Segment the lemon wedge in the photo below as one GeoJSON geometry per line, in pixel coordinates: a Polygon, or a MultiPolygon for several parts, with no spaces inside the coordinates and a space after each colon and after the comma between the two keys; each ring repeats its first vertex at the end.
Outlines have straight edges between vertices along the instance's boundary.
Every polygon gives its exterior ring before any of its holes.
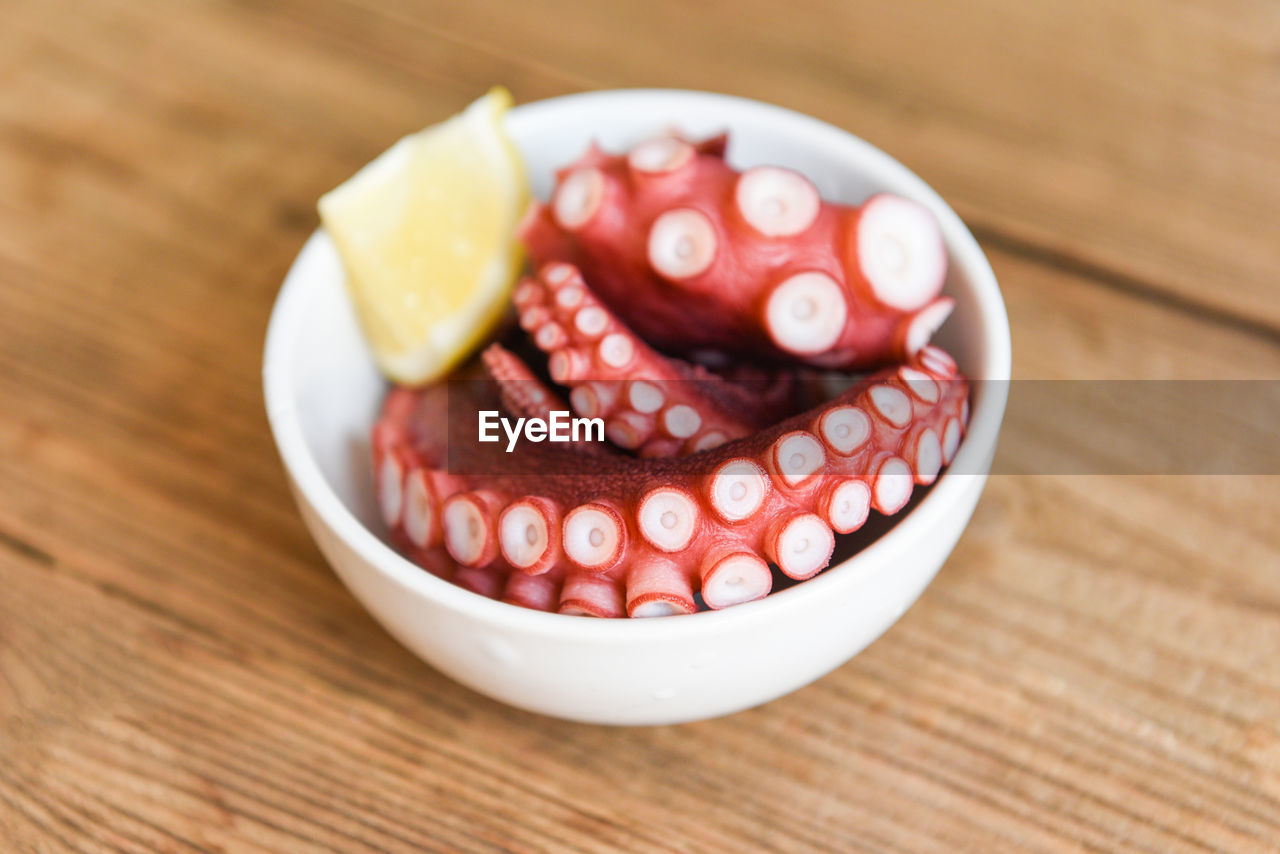
{"type": "Polygon", "coordinates": [[[514,229],[530,198],[523,164],[501,123],[513,100],[505,89],[496,87],[458,115],[402,139],[318,202],[320,217],[344,264],[350,294],[378,365],[389,378],[402,384],[422,384],[439,378],[468,356],[484,339],[504,310],[524,257],[514,229]]]}

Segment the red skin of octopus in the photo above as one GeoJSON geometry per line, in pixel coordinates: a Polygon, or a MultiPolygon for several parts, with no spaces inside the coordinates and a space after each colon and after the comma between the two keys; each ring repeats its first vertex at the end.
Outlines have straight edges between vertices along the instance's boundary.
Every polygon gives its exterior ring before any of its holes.
{"type": "MultiPolygon", "coordinates": [[[[642,460],[619,453],[592,454],[586,470],[579,450],[540,443],[508,455],[498,446],[478,443],[452,459],[466,463],[447,471],[443,438],[448,432],[444,385],[391,391],[372,437],[380,509],[397,545],[428,570],[481,594],[532,608],[600,617],[655,616],[693,612],[695,590],[712,609],[761,598],[771,590],[770,560],[791,578],[806,579],[828,566],[835,536],[861,528],[871,508],[890,516],[905,507],[914,485],[931,483],[956,454],[968,414],[968,384],[946,352],[927,346],[906,365],[872,374],[825,404],[747,437],[690,456],[642,460]]],[[[463,411],[456,393],[447,400],[455,413],[463,411]]]]}
{"type": "MultiPolygon", "coordinates": [[[[569,400],[578,416],[604,419],[606,435],[612,444],[643,457],[679,456],[706,450],[743,437],[794,412],[795,375],[786,371],[762,371],[751,381],[725,379],[697,365],[658,353],[600,302],[575,266],[553,262],[520,282],[513,296],[520,324],[537,348],[547,354],[550,379],[570,390],[569,400]]],[[[531,394],[543,399],[552,393],[529,381],[533,375],[511,358],[491,350],[485,357],[489,372],[505,391],[504,399],[516,401],[531,394]]]]}
{"type": "Polygon", "coordinates": [[[521,225],[521,238],[537,266],[557,259],[577,265],[592,289],[640,337],[662,351],[695,355],[709,351],[767,361],[843,369],[872,367],[907,360],[922,348],[951,311],[953,300],[940,296],[946,270],[946,254],[936,222],[929,210],[905,199],[880,193],[856,207],[825,202],[807,179],[788,169],[760,167],[739,173],[724,161],[724,137],[696,145],[668,136],[646,142],[627,155],[610,155],[593,146],[581,159],[560,171],[551,203],[534,202],[521,225]]]}

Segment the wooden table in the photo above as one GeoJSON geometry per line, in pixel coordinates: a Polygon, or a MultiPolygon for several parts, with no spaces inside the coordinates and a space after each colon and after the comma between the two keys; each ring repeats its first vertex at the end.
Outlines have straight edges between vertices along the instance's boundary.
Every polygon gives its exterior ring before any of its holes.
{"type": "MultiPolygon", "coordinates": [[[[315,223],[314,200],[401,135],[452,113],[498,81],[523,101],[589,88],[668,86],[721,90],[783,104],[846,127],[899,157],[942,192],[983,241],[1009,300],[1018,378],[1280,378],[1280,6],[1263,0],[1050,0],[971,3],[562,3],[254,2],[9,0],[0,39],[0,851],[30,852],[753,851],[1270,851],[1280,846],[1280,486],[1276,476],[996,475],[946,569],[904,619],[849,665],[790,697],[722,720],[642,730],[564,724],[501,706],[449,682],[389,639],[343,588],[312,545],[289,497],[260,403],[260,354],[268,311],[286,268],[315,223]]],[[[1011,422],[1001,464],[1034,468],[1011,422]]]]}

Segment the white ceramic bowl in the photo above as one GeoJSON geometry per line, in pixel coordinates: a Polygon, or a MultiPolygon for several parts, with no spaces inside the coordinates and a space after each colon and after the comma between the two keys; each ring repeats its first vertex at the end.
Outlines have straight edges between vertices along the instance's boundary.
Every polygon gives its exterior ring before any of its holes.
{"type": "Polygon", "coordinates": [[[271,317],[264,363],[265,396],[270,423],[304,520],[322,551],[349,589],[393,636],[431,665],[479,692],[516,706],[568,719],[609,724],[659,724],[712,717],[754,706],[799,688],[850,659],[892,625],[921,593],[947,558],[971,516],[985,482],[1006,402],[1011,349],[1006,312],[994,275],[978,244],[953,211],[919,177],[873,146],[835,127],[785,109],[727,96],[687,91],[629,90],[573,95],[517,107],[506,124],[526,161],[536,195],[547,197],[555,168],[577,157],[592,138],[617,151],[673,126],[695,137],[730,130],[729,158],[738,168],[765,163],[788,165],[811,177],[825,198],[856,203],[875,191],[887,189],[931,207],[940,221],[952,262],[945,290],[957,299],[956,310],[938,338],[975,382],[970,429],[950,469],[896,526],[852,558],[807,581],[758,601],[720,611],[648,620],[604,620],[532,611],[481,597],[420,570],[385,543],[372,492],[368,436],[386,386],[373,365],[346,297],[339,260],[323,231],[309,239],[287,277],[271,317]]]}

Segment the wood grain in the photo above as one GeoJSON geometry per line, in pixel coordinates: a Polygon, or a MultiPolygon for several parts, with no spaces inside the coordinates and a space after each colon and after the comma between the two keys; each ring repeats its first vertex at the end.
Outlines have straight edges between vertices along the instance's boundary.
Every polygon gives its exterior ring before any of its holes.
{"type": "MultiPolygon", "coordinates": [[[[1276,9],[1265,3],[984,3],[961,12],[946,4],[616,4],[204,3],[9,3],[0,48],[0,849],[20,852],[779,851],[1273,851],[1280,839],[1280,544],[1276,477],[996,476],[945,571],[900,623],[856,660],[795,695],[726,719],[674,727],[608,730],[540,718],[482,699],[425,666],[382,633],[324,565],[294,511],[261,413],[259,367],[267,314],[284,271],[315,222],[313,201],[402,133],[454,111],[494,81],[507,81],[522,101],[595,86],[676,85],[732,91],[797,107],[848,127],[897,154],[943,192],[978,229],[1008,298],[1019,378],[1280,378],[1277,127],[1276,9]]],[[[1009,470],[1035,466],[1033,437],[1007,433],[1000,453],[1009,470]]]]}

